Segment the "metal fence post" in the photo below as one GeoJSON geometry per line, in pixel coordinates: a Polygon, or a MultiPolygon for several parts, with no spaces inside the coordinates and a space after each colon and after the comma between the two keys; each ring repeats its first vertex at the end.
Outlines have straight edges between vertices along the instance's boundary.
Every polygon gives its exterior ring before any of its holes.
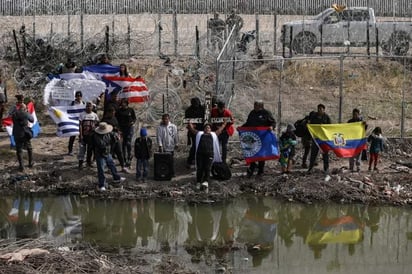
{"type": "Polygon", "coordinates": [[[341,123],[342,121],[342,115],[343,109],[342,111],[343,105],[343,77],[344,67],[343,62],[345,58],[344,55],[340,55],[340,59],[339,57],[340,63],[340,75],[339,92],[339,109],[338,122],[341,123]]]}
{"type": "Polygon", "coordinates": [[[105,32],[105,53],[107,54],[109,51],[109,26],[106,25],[105,32]]]}
{"type": "Polygon", "coordinates": [[[127,16],[126,14],[127,18],[126,16],[127,22],[127,43],[128,57],[132,56],[131,55],[131,31],[129,15],[128,10],[127,11],[127,16]]]}
{"type": "Polygon", "coordinates": [[[173,13],[173,25],[174,43],[174,55],[177,56],[178,54],[178,31],[177,14],[177,2],[174,10],[173,13]]]}
{"type": "Polygon", "coordinates": [[[402,138],[406,137],[404,136],[405,126],[405,110],[406,106],[405,97],[406,79],[407,72],[407,64],[406,62],[407,58],[405,57],[403,58],[404,72],[404,78],[402,91],[402,95],[401,112],[401,119],[400,137],[402,138]]]}
{"type": "Polygon", "coordinates": [[[160,55],[162,53],[161,49],[162,45],[161,41],[162,33],[161,35],[162,30],[161,19],[161,15],[159,11],[158,18],[158,54],[160,55]]]}
{"type": "Polygon", "coordinates": [[[83,11],[81,11],[80,18],[80,47],[82,51],[84,48],[84,16],[83,11]]]}
{"type": "Polygon", "coordinates": [[[69,45],[71,40],[71,38],[70,40],[71,36],[70,32],[71,24],[71,20],[70,13],[68,10],[67,15],[67,33],[68,39],[67,37],[68,43],[69,45]]]}
{"type": "Polygon", "coordinates": [[[277,15],[275,12],[274,17],[273,27],[274,33],[273,31],[274,37],[274,50],[273,52],[275,56],[277,52],[277,30],[276,32],[277,28],[277,15]]]}
{"type": "Polygon", "coordinates": [[[198,26],[195,26],[195,55],[199,60],[200,58],[200,44],[199,31],[198,26]]]}
{"type": "Polygon", "coordinates": [[[282,120],[282,102],[281,97],[282,91],[281,93],[282,87],[282,75],[284,62],[281,59],[281,64],[279,73],[279,77],[278,94],[278,119],[277,134],[280,135],[281,131],[281,127],[280,127],[282,120]]]}
{"type": "Polygon", "coordinates": [[[256,29],[256,52],[257,54],[260,48],[259,41],[260,40],[259,33],[260,32],[259,29],[260,29],[259,22],[259,17],[258,13],[255,13],[256,29]]]}

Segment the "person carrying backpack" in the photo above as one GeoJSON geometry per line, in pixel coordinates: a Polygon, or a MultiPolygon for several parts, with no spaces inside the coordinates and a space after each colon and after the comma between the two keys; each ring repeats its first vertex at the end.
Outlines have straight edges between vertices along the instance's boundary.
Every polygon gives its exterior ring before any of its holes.
{"type": "Polygon", "coordinates": [[[309,120],[309,117],[313,116],[315,113],[313,110],[310,114],[299,120],[294,123],[295,130],[295,134],[296,136],[301,138],[302,146],[304,150],[304,152],[302,158],[302,163],[301,167],[303,168],[307,168],[307,161],[310,151],[312,142],[312,138],[307,128],[307,124],[309,120]]]}

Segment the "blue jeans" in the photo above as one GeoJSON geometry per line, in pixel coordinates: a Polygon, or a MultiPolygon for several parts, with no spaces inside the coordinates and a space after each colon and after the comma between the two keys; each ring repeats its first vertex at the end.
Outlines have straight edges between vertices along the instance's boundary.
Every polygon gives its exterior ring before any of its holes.
{"type": "Polygon", "coordinates": [[[118,174],[113,160],[111,154],[110,154],[106,157],[100,156],[96,156],[96,162],[98,174],[98,186],[100,187],[104,187],[105,185],[106,177],[105,179],[104,170],[106,164],[112,175],[114,180],[119,180],[120,178],[119,174],[118,174]]]}
{"type": "Polygon", "coordinates": [[[149,160],[147,159],[137,159],[136,166],[136,179],[138,179],[142,177],[143,179],[147,178],[148,174],[149,160]]]}
{"type": "Polygon", "coordinates": [[[124,158],[124,161],[126,166],[130,165],[131,159],[133,158],[132,151],[132,140],[134,132],[134,128],[135,127],[131,126],[127,128],[122,128],[121,130],[123,137],[122,146],[122,150],[124,158]]]}

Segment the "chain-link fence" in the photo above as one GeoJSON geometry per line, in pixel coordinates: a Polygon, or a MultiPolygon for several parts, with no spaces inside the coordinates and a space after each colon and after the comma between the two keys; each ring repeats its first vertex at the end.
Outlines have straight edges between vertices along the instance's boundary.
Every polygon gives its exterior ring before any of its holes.
{"type": "Polygon", "coordinates": [[[352,110],[356,108],[360,109],[371,130],[376,126],[380,126],[387,137],[412,137],[412,123],[410,111],[412,100],[411,58],[391,58],[387,57],[371,58],[367,56],[346,56],[342,55],[333,57],[302,57],[279,59],[268,59],[259,61],[253,60],[245,60],[239,61],[246,69],[236,69],[234,77],[234,95],[231,106],[239,122],[245,121],[249,112],[253,107],[254,100],[261,99],[265,102],[266,108],[272,111],[277,119],[280,130],[288,124],[304,117],[312,111],[316,111],[317,104],[323,103],[326,107],[326,111],[331,117],[333,123],[345,122],[351,118],[352,110]]]}

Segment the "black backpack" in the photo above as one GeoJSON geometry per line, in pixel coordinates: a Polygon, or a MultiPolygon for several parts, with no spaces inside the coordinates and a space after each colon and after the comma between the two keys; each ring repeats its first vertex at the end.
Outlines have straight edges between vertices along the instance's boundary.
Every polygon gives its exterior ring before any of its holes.
{"type": "Polygon", "coordinates": [[[232,175],[231,171],[229,167],[226,163],[222,162],[214,162],[212,165],[211,171],[213,178],[217,179],[218,180],[228,180],[230,179],[232,175]]]}
{"type": "Polygon", "coordinates": [[[307,128],[307,124],[308,120],[306,116],[305,118],[298,120],[294,123],[295,131],[295,135],[298,137],[310,136],[310,134],[307,128]]]}

